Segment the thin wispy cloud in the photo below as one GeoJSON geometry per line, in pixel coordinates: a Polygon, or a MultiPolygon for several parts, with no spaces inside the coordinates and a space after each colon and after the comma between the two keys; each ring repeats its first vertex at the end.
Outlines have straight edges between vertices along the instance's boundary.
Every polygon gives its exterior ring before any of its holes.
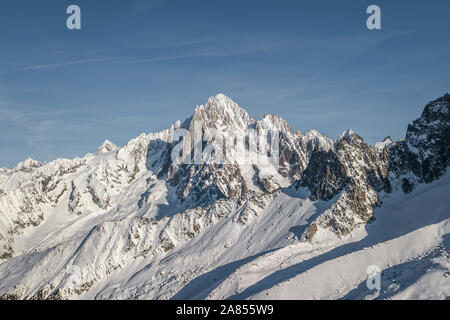
{"type": "MultiPolygon", "coordinates": [[[[154,62],[159,62],[199,56],[214,56],[225,55],[220,53],[214,53],[202,52],[190,54],[171,55],[153,58],[130,60],[120,60],[120,53],[123,49],[119,50],[108,50],[109,53],[116,51],[116,54],[119,53],[116,57],[107,57],[83,59],[68,61],[59,63],[35,65],[19,68],[15,70],[0,73],[1,74],[8,74],[17,72],[32,71],[37,71],[58,68],[68,67],[68,66],[115,60],[115,62],[120,63],[154,62]]],[[[158,49],[184,47],[194,46],[204,44],[214,40],[211,38],[203,38],[199,39],[183,40],[152,45],[147,47],[146,46],[135,48],[140,50],[151,49],[158,49]]],[[[97,53],[106,52],[104,50],[90,52],[93,53],[97,53]]]]}
{"type": "Polygon", "coordinates": [[[335,50],[350,57],[359,57],[365,52],[369,51],[381,43],[399,37],[410,35],[416,31],[409,31],[389,34],[368,41],[366,36],[357,35],[347,36],[349,35],[331,38],[327,37],[321,38],[305,38],[289,37],[282,39],[273,39],[269,42],[263,37],[257,34],[253,34],[250,36],[244,37],[237,43],[235,38],[232,49],[227,47],[223,48],[219,45],[213,46],[214,39],[198,39],[176,42],[153,46],[155,48],[192,46],[206,43],[210,43],[208,49],[200,48],[195,51],[164,55],[153,57],[128,60],[118,60],[117,63],[148,63],[170,61],[193,58],[222,58],[247,55],[261,53],[268,53],[280,50],[303,50],[305,49],[326,51],[327,50],[335,50]],[[352,51],[352,56],[347,53],[352,51]]]}
{"type": "MultiPolygon", "coordinates": [[[[118,61],[121,63],[146,63],[170,61],[193,58],[222,58],[249,55],[259,53],[267,53],[279,49],[287,44],[289,42],[280,42],[278,43],[266,44],[255,45],[257,44],[247,45],[249,44],[244,45],[234,44],[233,49],[218,47],[208,50],[201,49],[195,51],[178,54],[170,54],[153,57],[118,61]]],[[[187,46],[201,43],[200,40],[196,42],[185,42],[184,44],[180,43],[179,46],[187,46]]],[[[204,40],[205,42],[209,42],[211,40],[204,40]]]]}
{"type": "Polygon", "coordinates": [[[170,55],[154,57],[150,58],[146,58],[130,60],[124,60],[119,62],[122,63],[128,64],[140,63],[147,63],[158,62],[171,61],[191,58],[210,57],[222,57],[234,55],[232,53],[218,52],[192,52],[194,53],[178,54],[170,55]]]}
{"type": "Polygon", "coordinates": [[[162,48],[181,47],[185,47],[199,45],[213,42],[216,39],[212,38],[201,38],[197,39],[188,39],[176,41],[166,42],[159,43],[150,45],[151,46],[146,46],[142,47],[142,49],[149,48],[149,49],[156,48],[162,48]]]}
{"type": "Polygon", "coordinates": [[[32,146],[39,142],[45,142],[50,146],[52,145],[46,142],[50,137],[49,132],[59,126],[65,126],[61,121],[61,117],[66,114],[78,112],[81,110],[89,110],[86,108],[72,109],[36,112],[24,112],[17,109],[17,107],[4,102],[0,102],[0,125],[4,122],[9,122],[22,129],[24,134],[23,137],[23,141],[28,145],[32,146]]]}
{"type": "Polygon", "coordinates": [[[54,68],[58,68],[73,65],[82,64],[96,62],[109,60],[112,58],[97,58],[93,59],[88,59],[72,61],[61,63],[54,64],[40,65],[32,66],[19,69],[16,71],[22,71],[41,70],[54,68]]]}

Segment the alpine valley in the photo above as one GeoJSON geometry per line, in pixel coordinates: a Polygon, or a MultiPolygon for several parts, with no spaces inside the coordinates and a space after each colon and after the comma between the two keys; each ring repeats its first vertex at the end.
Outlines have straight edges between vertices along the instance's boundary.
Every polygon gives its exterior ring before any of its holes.
{"type": "Polygon", "coordinates": [[[95,152],[73,160],[61,159],[42,164],[29,158],[12,169],[0,168],[0,299],[449,299],[450,292],[450,175],[447,171],[450,161],[450,94],[427,103],[422,114],[408,126],[404,140],[395,141],[390,137],[371,146],[350,129],[334,140],[316,131],[296,132],[279,116],[266,114],[262,120],[253,120],[247,112],[225,95],[219,94],[195,109],[193,115],[183,122],[178,121],[165,131],[141,135],[120,148],[106,140],[95,152]],[[192,131],[194,121],[201,122],[204,134],[213,129],[227,135],[246,136],[250,130],[279,130],[279,167],[261,168],[257,162],[241,161],[238,156],[223,164],[188,164],[171,162],[172,150],[179,141],[173,141],[174,132],[180,129],[192,131]],[[370,265],[381,269],[379,290],[370,290],[366,284],[370,265]]]}

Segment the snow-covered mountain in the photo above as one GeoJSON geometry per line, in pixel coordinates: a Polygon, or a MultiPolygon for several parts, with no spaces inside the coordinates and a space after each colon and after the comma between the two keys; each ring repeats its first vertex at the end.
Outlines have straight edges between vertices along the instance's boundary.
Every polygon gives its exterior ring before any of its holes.
{"type": "MultiPolygon", "coordinates": [[[[220,94],[195,109],[191,117],[161,132],[141,135],[120,148],[106,140],[95,153],[71,160],[61,159],[42,164],[29,158],[12,169],[0,169],[0,297],[5,299],[129,299],[280,298],[365,298],[369,293],[365,283],[368,265],[378,265],[383,271],[380,298],[444,298],[450,296],[449,250],[450,214],[448,195],[450,179],[447,169],[450,163],[450,94],[426,104],[423,114],[408,127],[404,141],[395,141],[390,137],[374,145],[369,145],[350,129],[333,140],[313,130],[307,133],[296,132],[279,116],[267,115],[261,120],[252,119],[247,112],[226,96],[220,94]],[[248,139],[255,133],[271,132],[266,140],[276,141],[277,149],[262,153],[277,158],[277,165],[244,155],[246,150],[237,149],[239,137],[250,150],[248,139]],[[200,135],[200,145],[211,152],[199,155],[199,162],[174,161],[196,153],[179,147],[193,147],[197,142],[178,136],[181,131],[192,137],[200,135]],[[205,161],[218,156],[219,148],[225,158],[223,162],[205,161]]],[[[265,141],[259,140],[256,148],[261,151],[265,141]]]]}

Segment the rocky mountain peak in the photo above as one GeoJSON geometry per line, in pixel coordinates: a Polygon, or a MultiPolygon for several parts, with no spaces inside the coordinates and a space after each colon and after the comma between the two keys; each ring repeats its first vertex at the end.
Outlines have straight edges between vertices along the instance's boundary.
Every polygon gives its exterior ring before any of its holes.
{"type": "Polygon", "coordinates": [[[355,142],[361,142],[363,139],[358,135],[351,129],[349,129],[345,131],[338,137],[338,141],[344,140],[350,143],[355,142]]]}
{"type": "Polygon", "coordinates": [[[439,122],[448,123],[450,118],[450,94],[446,93],[444,96],[437,99],[427,104],[420,118],[415,121],[419,122],[427,122],[425,123],[439,122]]]}
{"type": "Polygon", "coordinates": [[[97,153],[106,153],[116,151],[118,148],[114,143],[108,140],[105,140],[102,144],[102,145],[97,148],[97,153]]]}
{"type": "Polygon", "coordinates": [[[264,123],[265,127],[275,130],[279,130],[285,132],[290,132],[294,133],[291,127],[281,116],[277,115],[269,114],[265,114],[262,120],[258,122],[264,123]]]}
{"type": "Polygon", "coordinates": [[[28,171],[37,168],[41,167],[43,164],[31,158],[28,158],[24,161],[19,163],[15,169],[17,171],[28,171]]]}
{"type": "Polygon", "coordinates": [[[442,176],[445,172],[448,165],[450,165],[450,95],[448,94],[431,102],[426,105],[421,116],[408,125],[405,139],[394,145],[390,150],[390,168],[398,177],[402,177],[402,185],[405,192],[411,192],[415,184],[424,182],[429,183],[442,176]],[[412,176],[408,173],[415,173],[412,176]]]}
{"type": "Polygon", "coordinates": [[[384,138],[382,142],[378,142],[375,144],[375,148],[380,152],[384,150],[385,147],[388,147],[392,145],[395,141],[391,136],[388,136],[384,138]]]}
{"type": "Polygon", "coordinates": [[[232,100],[228,97],[222,94],[217,95],[209,98],[206,104],[198,107],[195,110],[192,120],[197,121],[201,121],[205,127],[217,129],[225,129],[240,128],[245,129],[251,121],[251,119],[247,112],[232,100]]]}

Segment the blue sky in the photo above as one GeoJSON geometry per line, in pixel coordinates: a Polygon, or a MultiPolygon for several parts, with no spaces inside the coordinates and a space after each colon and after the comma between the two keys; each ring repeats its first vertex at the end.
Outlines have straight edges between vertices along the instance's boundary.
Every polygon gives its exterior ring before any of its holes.
{"type": "Polygon", "coordinates": [[[16,163],[30,157],[42,161],[63,157],[75,157],[94,151],[106,138],[120,145],[143,132],[155,132],[166,128],[178,119],[182,120],[191,115],[196,105],[206,102],[208,97],[220,93],[230,96],[255,118],[260,118],[266,113],[276,113],[286,119],[295,130],[307,131],[313,128],[333,138],[350,127],[371,144],[391,134],[396,139],[403,137],[408,123],[419,116],[426,103],[450,90],[449,1],[381,1],[369,0],[314,1],[194,0],[189,1],[155,0],[46,0],[32,1],[17,0],[0,2],[0,166],[14,167],[16,163]],[[82,12],[82,31],[69,31],[66,27],[66,8],[72,4],[80,5],[82,12]],[[382,31],[369,31],[366,27],[366,8],[372,4],[380,5],[382,12],[382,31]]]}

